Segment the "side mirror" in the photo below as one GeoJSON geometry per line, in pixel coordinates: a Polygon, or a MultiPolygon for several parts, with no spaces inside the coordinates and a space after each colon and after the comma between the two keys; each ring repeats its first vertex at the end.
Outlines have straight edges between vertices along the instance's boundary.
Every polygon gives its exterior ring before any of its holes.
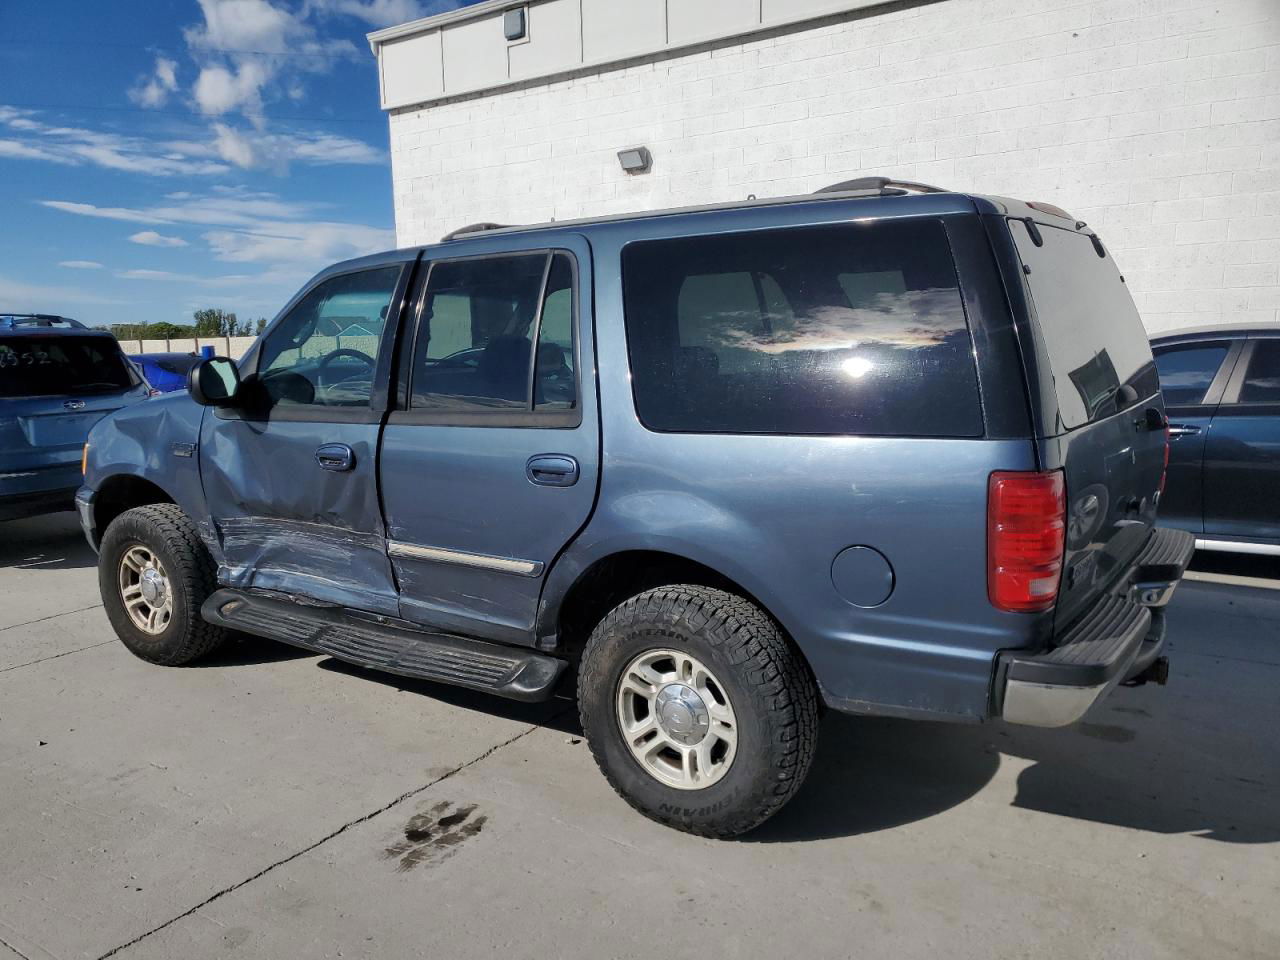
{"type": "Polygon", "coordinates": [[[239,371],[234,361],[224,357],[216,357],[203,360],[193,366],[188,375],[188,392],[197,403],[207,406],[224,407],[234,405],[241,386],[239,371]]]}

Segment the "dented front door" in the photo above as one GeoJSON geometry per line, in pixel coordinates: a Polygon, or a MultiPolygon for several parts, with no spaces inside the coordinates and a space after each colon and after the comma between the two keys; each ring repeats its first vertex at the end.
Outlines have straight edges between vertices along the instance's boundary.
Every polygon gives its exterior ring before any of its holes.
{"type": "Polygon", "coordinates": [[[378,436],[385,399],[390,339],[412,263],[392,263],[362,270],[323,275],[297,299],[244,360],[242,402],[233,410],[215,410],[204,418],[200,448],[202,482],[223,557],[218,579],[225,585],[271,590],[380,613],[397,613],[397,596],[388,559],[377,488],[376,463],[378,436]]]}

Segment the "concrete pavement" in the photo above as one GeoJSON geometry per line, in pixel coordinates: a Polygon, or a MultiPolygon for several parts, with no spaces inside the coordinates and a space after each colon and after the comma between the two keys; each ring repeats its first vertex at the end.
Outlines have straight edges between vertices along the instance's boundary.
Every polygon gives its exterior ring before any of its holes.
{"type": "Polygon", "coordinates": [[[1280,593],[1201,582],[1183,584],[1170,610],[1172,677],[1169,687],[1119,691],[1074,729],[1041,732],[996,723],[972,728],[827,716],[814,774],[783,814],[740,842],[720,843],[679,835],[640,818],[610,791],[580,740],[572,702],[527,706],[367,673],[266,642],[248,641],[205,667],[166,670],[137,661],[114,640],[98,603],[94,562],[70,515],[0,525],[0,958],[367,957],[949,957],[1277,957],[1280,948],[1280,593]]]}

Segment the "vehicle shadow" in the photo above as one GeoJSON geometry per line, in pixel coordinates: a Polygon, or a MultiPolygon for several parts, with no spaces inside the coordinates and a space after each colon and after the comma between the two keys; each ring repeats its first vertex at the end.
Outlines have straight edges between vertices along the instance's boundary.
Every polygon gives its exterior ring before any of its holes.
{"type": "Polygon", "coordinates": [[[449,705],[506,719],[538,725],[575,737],[582,736],[571,685],[562,684],[553,698],[541,703],[527,703],[455,686],[375,671],[331,658],[323,658],[316,664],[324,670],[361,678],[394,690],[427,697],[449,705]]]}
{"type": "Polygon", "coordinates": [[[1000,767],[1000,757],[987,728],[828,713],[822,726],[818,748],[809,777],[795,798],[776,816],[740,840],[759,843],[810,841],[875,832],[932,817],[965,802],[987,785],[1000,767]]]}
{"type": "Polygon", "coordinates": [[[85,539],[74,512],[63,512],[43,516],[0,522],[0,568],[43,570],[77,569],[96,566],[97,558],[85,539]]]}
{"type": "Polygon", "coordinates": [[[285,661],[318,656],[312,652],[280,642],[248,634],[235,633],[231,642],[214,652],[188,665],[187,669],[238,667],[285,661]]]}
{"type": "Polygon", "coordinates": [[[1209,840],[1247,844],[1280,842],[1280,737],[1280,597],[1270,591],[1191,583],[1183,585],[1169,609],[1170,686],[1115,690],[1076,725],[1058,730],[1023,727],[996,721],[978,726],[945,726],[931,723],[828,715],[809,781],[779,815],[742,839],[752,842],[806,841],[871,832],[930,817],[972,798],[1005,766],[1014,774],[1014,808],[1162,834],[1189,834],[1209,840]]]}

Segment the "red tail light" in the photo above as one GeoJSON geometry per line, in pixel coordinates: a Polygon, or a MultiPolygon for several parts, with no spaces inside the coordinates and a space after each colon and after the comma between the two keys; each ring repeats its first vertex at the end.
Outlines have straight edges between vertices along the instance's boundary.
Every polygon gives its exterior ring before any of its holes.
{"type": "Polygon", "coordinates": [[[1041,611],[1052,607],[1057,598],[1063,561],[1065,525],[1065,486],[1062,472],[992,472],[989,482],[988,513],[988,586],[990,603],[1002,610],[1020,612],[1041,611]]]}

